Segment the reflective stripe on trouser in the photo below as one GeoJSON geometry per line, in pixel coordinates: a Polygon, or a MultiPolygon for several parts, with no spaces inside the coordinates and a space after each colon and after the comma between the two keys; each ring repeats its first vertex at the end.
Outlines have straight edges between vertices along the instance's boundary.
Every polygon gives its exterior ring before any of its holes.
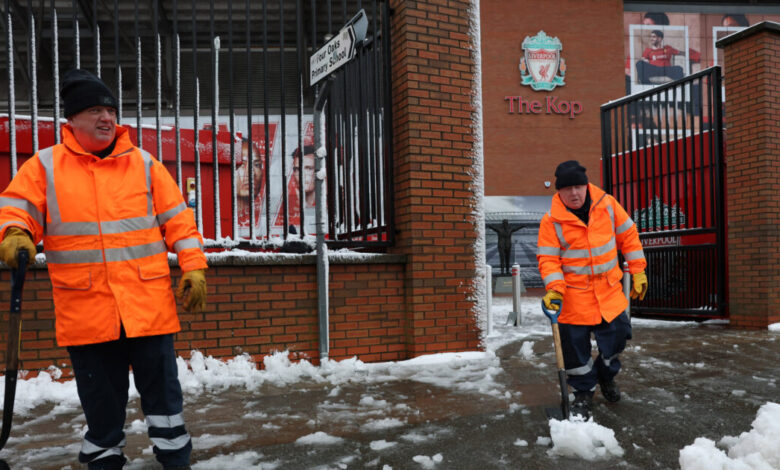
{"type": "Polygon", "coordinates": [[[132,367],[135,384],[141,398],[141,407],[149,425],[149,435],[153,443],[156,457],[166,468],[188,465],[192,446],[182,418],[182,394],[178,378],[172,334],[127,339],[123,328],[119,340],[96,344],[68,347],[81,403],[86,417],[88,428],[79,458],[80,462],[92,462],[121,452],[125,436],[123,430],[125,422],[129,382],[128,368],[132,367]],[[117,449],[114,453],[88,451],[100,449],[117,449]]]}
{"type": "Polygon", "coordinates": [[[614,378],[619,371],[621,366],[618,355],[624,350],[627,340],[631,338],[631,330],[630,321],[624,312],[609,323],[604,321],[597,325],[578,325],[559,323],[562,349],[568,384],[576,391],[594,391],[599,380],[608,381],[614,378]],[[599,352],[596,358],[592,358],[591,333],[594,335],[599,352]]]}

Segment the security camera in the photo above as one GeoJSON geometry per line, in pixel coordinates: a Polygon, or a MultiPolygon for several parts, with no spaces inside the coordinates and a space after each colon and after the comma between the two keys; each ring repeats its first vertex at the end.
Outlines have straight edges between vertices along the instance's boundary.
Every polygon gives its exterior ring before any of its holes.
{"type": "Polygon", "coordinates": [[[549,188],[551,186],[551,182],[549,181],[545,181],[544,184],[545,188],[549,188]]]}

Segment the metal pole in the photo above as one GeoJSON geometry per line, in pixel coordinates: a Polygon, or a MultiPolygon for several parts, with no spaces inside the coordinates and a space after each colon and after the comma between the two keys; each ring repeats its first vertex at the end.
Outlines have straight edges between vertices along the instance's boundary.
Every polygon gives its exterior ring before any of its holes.
{"type": "Polygon", "coordinates": [[[493,318],[491,308],[492,310],[492,267],[489,263],[485,265],[486,275],[486,289],[487,327],[487,336],[491,335],[493,331],[493,318]]]}
{"type": "Polygon", "coordinates": [[[520,267],[518,263],[513,264],[511,269],[512,275],[513,306],[513,310],[516,314],[514,326],[519,326],[522,322],[522,314],[520,304],[520,302],[522,287],[520,275],[520,267]]]}
{"type": "Polygon", "coordinates": [[[13,179],[18,169],[17,159],[16,138],[16,127],[15,122],[16,118],[15,101],[14,61],[13,56],[14,52],[13,43],[13,26],[11,13],[9,8],[6,8],[7,12],[7,36],[8,42],[7,49],[8,53],[7,57],[8,63],[8,98],[9,114],[8,114],[10,157],[11,163],[11,175],[13,179]]]}
{"type": "Polygon", "coordinates": [[[324,239],[324,213],[323,186],[324,182],[320,174],[324,172],[324,163],[325,153],[322,149],[322,123],[320,118],[331,81],[329,78],[319,90],[315,102],[313,117],[314,133],[314,142],[316,150],[315,169],[315,196],[316,240],[317,272],[318,298],[319,344],[320,361],[328,358],[329,350],[329,297],[328,275],[329,267],[327,249],[324,239]]]}
{"type": "Polygon", "coordinates": [[[631,286],[631,276],[629,271],[629,267],[628,263],[624,261],[623,264],[623,291],[625,296],[628,301],[628,305],[626,308],[625,312],[629,319],[631,315],[631,300],[630,296],[631,286]]]}

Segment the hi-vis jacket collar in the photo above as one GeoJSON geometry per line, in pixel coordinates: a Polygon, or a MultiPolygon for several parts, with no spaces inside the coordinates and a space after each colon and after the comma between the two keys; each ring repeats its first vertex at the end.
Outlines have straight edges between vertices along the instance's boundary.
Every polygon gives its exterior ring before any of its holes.
{"type": "MultiPolygon", "coordinates": [[[[116,157],[130,153],[134,147],[129,137],[128,130],[120,125],[116,125],[116,136],[115,134],[116,143],[113,152],[107,158],[116,157]]],[[[63,137],[62,142],[72,153],[80,155],[91,156],[97,158],[95,155],[83,149],[74,136],[72,128],[69,124],[65,124],[62,128],[63,137]]]]}
{"type": "MultiPolygon", "coordinates": [[[[565,206],[558,193],[553,196],[550,212],[550,216],[556,221],[561,222],[571,222],[584,224],[580,219],[565,206]]],[[[606,192],[591,183],[588,183],[588,191],[590,194],[592,202],[589,213],[592,213],[602,201],[606,195],[606,192]]]]}

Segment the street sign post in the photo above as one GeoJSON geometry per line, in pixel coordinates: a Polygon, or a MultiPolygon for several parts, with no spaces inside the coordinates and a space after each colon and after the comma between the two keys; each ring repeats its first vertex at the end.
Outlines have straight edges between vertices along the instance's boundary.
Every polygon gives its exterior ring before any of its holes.
{"type": "Polygon", "coordinates": [[[310,57],[310,86],[314,85],[353,59],[356,53],[356,46],[365,39],[368,23],[365,12],[362,8],[335,36],[310,57]]]}

